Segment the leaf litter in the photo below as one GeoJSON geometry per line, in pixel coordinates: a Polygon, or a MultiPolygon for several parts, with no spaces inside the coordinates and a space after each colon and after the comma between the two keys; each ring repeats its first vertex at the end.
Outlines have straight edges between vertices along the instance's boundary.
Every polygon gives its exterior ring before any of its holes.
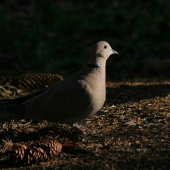
{"type": "MultiPolygon", "coordinates": [[[[86,130],[87,134],[77,134],[67,125],[54,123],[43,120],[35,121],[26,120],[3,122],[0,123],[0,134],[1,138],[0,145],[1,156],[0,167],[2,169],[55,169],[88,169],[86,170],[97,169],[108,170],[113,169],[117,170],[148,169],[170,169],[170,88],[170,84],[167,82],[154,82],[156,83],[142,82],[138,83],[134,82],[121,82],[119,83],[107,82],[107,99],[105,104],[101,110],[96,114],[78,123],[86,130]],[[46,162],[24,166],[11,165],[8,157],[3,154],[11,150],[12,146],[18,144],[23,144],[25,145],[30,142],[36,141],[51,140],[57,140],[62,143],[71,143],[72,149],[65,148],[57,158],[46,162]]],[[[21,90],[14,94],[11,88],[11,93],[7,90],[7,97],[1,94],[1,98],[11,98],[24,95],[32,92],[25,92],[21,90]]],[[[0,93],[5,92],[4,87],[2,87],[0,93]]]]}

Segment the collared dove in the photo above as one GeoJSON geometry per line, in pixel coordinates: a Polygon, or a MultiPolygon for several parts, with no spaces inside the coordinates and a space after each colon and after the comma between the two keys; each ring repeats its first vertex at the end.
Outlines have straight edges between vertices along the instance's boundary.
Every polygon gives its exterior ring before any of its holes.
{"type": "MultiPolygon", "coordinates": [[[[19,118],[36,119],[48,120],[48,121],[60,123],[66,123],[72,126],[74,124],[79,121],[88,117],[89,116],[94,114],[100,110],[103,105],[105,101],[106,96],[105,77],[105,69],[106,61],[111,54],[119,54],[112,49],[108,43],[104,41],[100,41],[92,47],[87,65],[86,65],[81,69],[69,77],[61,81],[54,84],[48,88],[43,90],[35,95],[30,95],[30,97],[26,97],[24,102],[22,99],[17,99],[20,104],[13,105],[10,110],[14,109],[16,105],[18,114],[16,114],[19,118]]],[[[12,119],[16,117],[14,113],[12,114],[7,114],[6,116],[10,117],[10,115],[13,115],[12,119]]]]}

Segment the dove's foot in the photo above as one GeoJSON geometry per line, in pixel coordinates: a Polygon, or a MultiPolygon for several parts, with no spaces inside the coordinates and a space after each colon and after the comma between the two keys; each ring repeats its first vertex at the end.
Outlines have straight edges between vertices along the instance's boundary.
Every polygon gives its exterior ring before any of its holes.
{"type": "Polygon", "coordinates": [[[86,131],[80,127],[76,122],[74,125],[73,123],[72,129],[76,132],[80,134],[86,134],[86,131]]]}

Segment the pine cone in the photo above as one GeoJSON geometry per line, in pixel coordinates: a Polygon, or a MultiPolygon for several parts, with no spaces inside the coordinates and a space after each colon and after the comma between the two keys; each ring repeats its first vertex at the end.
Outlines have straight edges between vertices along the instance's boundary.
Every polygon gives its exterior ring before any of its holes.
{"type": "Polygon", "coordinates": [[[63,139],[62,142],[63,146],[62,151],[66,153],[77,154],[85,154],[89,153],[89,151],[76,144],[76,143],[68,139],[63,139]]]}
{"type": "Polygon", "coordinates": [[[56,141],[50,140],[46,140],[46,141],[35,143],[32,144],[27,146],[25,145],[23,145],[19,148],[18,148],[11,152],[10,161],[11,159],[13,163],[18,164],[26,165],[39,162],[47,161],[55,157],[61,152],[62,148],[62,144],[56,141]]]}
{"type": "Polygon", "coordinates": [[[37,89],[41,89],[49,86],[59,81],[63,80],[63,77],[61,75],[57,74],[45,73],[40,73],[34,74],[28,73],[30,74],[23,74],[17,77],[16,77],[8,82],[7,84],[9,85],[9,84],[22,89],[30,90],[37,89]]]}

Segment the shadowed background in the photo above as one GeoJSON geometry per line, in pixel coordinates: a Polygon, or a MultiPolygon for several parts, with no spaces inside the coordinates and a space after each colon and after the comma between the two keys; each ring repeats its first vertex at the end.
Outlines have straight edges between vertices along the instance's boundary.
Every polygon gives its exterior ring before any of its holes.
{"type": "Polygon", "coordinates": [[[98,0],[81,2],[76,0],[59,2],[52,0],[48,1],[42,0],[32,0],[28,1],[16,0],[2,0],[0,3],[0,71],[8,71],[20,73],[29,72],[44,72],[59,73],[65,77],[73,73],[86,63],[91,45],[101,40],[108,41],[114,50],[118,51],[120,55],[114,55],[110,57],[107,63],[107,76],[108,80],[119,80],[140,77],[159,77],[167,78],[170,73],[170,61],[169,57],[170,51],[170,3],[166,0],[160,0],[140,1],[130,0],[123,2],[117,0],[111,1],[105,1],[98,0]]]}
{"type": "MultiPolygon", "coordinates": [[[[0,0],[0,85],[3,75],[8,75],[26,73],[58,73],[65,77],[69,76],[80,68],[86,63],[91,45],[102,40],[108,41],[114,50],[118,51],[120,55],[112,55],[107,62],[107,80],[118,81],[124,80],[127,82],[107,83],[107,99],[105,107],[93,117],[81,122],[82,126],[87,129],[87,135],[80,136],[74,135],[67,125],[56,125],[51,122],[43,121],[34,122],[20,121],[0,122],[0,169],[4,168],[8,169],[12,167],[11,160],[7,161],[2,157],[2,153],[8,153],[13,145],[11,144],[27,145],[27,142],[40,141],[47,139],[60,139],[63,144],[62,139],[69,139],[67,143],[74,141],[76,145],[91,151],[87,154],[74,153],[68,153],[63,150],[63,154],[58,159],[50,161],[46,164],[33,165],[25,168],[15,163],[15,168],[26,169],[106,169],[169,169],[170,159],[170,143],[169,139],[170,133],[170,87],[169,83],[150,83],[151,78],[168,79],[170,74],[170,4],[169,0],[152,0],[148,1],[136,0],[129,0],[125,1],[111,0],[104,1],[100,0],[87,0],[82,2],[75,0],[66,1],[42,0],[0,0]],[[135,80],[142,80],[146,78],[147,81],[143,83],[131,83],[135,80]],[[132,78],[132,82],[127,80],[132,78]]],[[[6,99],[19,97],[31,93],[8,85],[0,86],[0,98],[6,99]]]]}

